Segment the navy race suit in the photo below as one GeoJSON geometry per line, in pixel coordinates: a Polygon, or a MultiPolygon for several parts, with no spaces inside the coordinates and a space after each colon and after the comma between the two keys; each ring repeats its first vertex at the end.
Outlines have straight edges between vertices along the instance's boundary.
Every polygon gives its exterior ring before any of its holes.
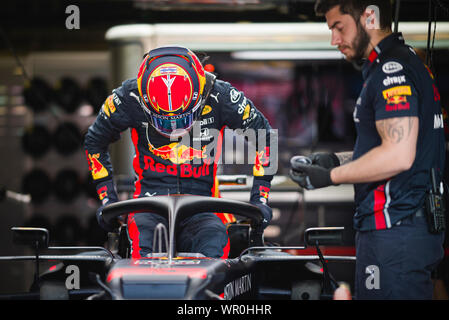
{"type": "MultiPolygon", "coordinates": [[[[180,194],[188,194],[210,196],[217,196],[215,179],[217,168],[217,162],[220,157],[223,131],[226,126],[232,129],[254,129],[256,133],[258,129],[268,130],[264,141],[257,144],[261,146],[255,161],[253,185],[250,198],[254,202],[267,200],[272,177],[263,170],[269,166],[270,142],[268,131],[272,129],[265,117],[244,94],[233,87],[229,83],[219,80],[215,81],[200,117],[189,134],[177,140],[172,140],[156,132],[148,121],[146,113],[140,105],[136,78],[127,80],[107,98],[96,120],[89,129],[85,139],[85,150],[100,199],[118,199],[112,186],[113,172],[108,151],[109,144],[119,139],[122,132],[130,127],[135,151],[133,166],[136,176],[134,198],[157,195],[180,194]]],[[[128,216],[128,229],[131,240],[143,231],[134,225],[140,214],[128,216]]],[[[153,239],[148,235],[146,240],[139,239],[141,248],[144,241],[149,242],[153,239]]],[[[145,243],[146,247],[152,244],[145,243]]]]}
{"type": "Polygon", "coordinates": [[[444,127],[440,97],[431,72],[422,62],[413,49],[405,44],[401,33],[388,36],[379,43],[363,66],[363,72],[364,84],[354,112],[354,119],[358,135],[353,155],[353,160],[359,158],[373,148],[381,144],[381,139],[376,129],[376,121],[396,117],[419,117],[419,130],[417,143],[416,158],[411,168],[385,181],[370,183],[355,184],[355,195],[356,213],[354,219],[355,229],[362,231],[388,229],[404,218],[414,213],[424,205],[426,191],[430,190],[431,186],[430,177],[430,170],[433,166],[438,171],[440,180],[444,169],[445,154],[444,127]]]}

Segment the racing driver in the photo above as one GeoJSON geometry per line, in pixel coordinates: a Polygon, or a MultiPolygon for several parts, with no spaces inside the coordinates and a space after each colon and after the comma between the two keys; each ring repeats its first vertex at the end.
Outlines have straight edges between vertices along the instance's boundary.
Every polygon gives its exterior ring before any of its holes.
{"type": "MultiPolygon", "coordinates": [[[[90,127],[85,137],[85,150],[91,171],[102,206],[97,212],[97,216],[104,205],[119,201],[113,180],[113,171],[108,150],[109,144],[118,140],[122,132],[130,127],[135,153],[133,165],[135,173],[134,198],[159,195],[186,194],[208,196],[218,196],[216,180],[217,164],[220,155],[224,128],[239,129],[244,133],[249,130],[270,132],[271,127],[263,115],[244,94],[228,83],[218,79],[212,74],[205,71],[197,56],[189,49],[179,46],[166,46],[151,50],[144,58],[136,78],[126,80],[106,99],[95,121],[90,127]]],[[[226,258],[230,249],[225,224],[231,217],[212,213],[200,213],[181,221],[177,238],[177,250],[181,252],[197,252],[209,257],[226,258]]],[[[266,133],[256,144],[253,184],[249,201],[260,208],[264,216],[263,228],[268,225],[272,217],[272,211],[268,204],[268,198],[272,177],[265,169],[269,167],[270,135],[266,133]]],[[[164,217],[150,213],[129,213],[127,217],[128,235],[131,242],[131,254],[134,259],[152,253],[153,231],[158,223],[168,224],[164,217]]],[[[99,219],[100,226],[107,230],[112,228],[99,219]]]]}

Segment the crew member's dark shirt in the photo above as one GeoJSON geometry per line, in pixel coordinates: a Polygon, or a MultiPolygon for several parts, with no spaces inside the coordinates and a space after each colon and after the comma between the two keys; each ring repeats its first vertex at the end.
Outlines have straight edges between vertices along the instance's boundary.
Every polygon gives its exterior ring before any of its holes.
{"type": "MultiPolygon", "coordinates": [[[[405,44],[401,33],[390,35],[381,41],[373,51],[363,67],[364,84],[354,112],[354,119],[357,131],[357,139],[354,150],[353,161],[381,144],[381,139],[376,128],[376,121],[399,117],[419,117],[419,129],[415,159],[411,168],[387,180],[371,183],[361,183],[355,185],[355,197],[356,213],[354,219],[354,226],[356,230],[374,230],[390,228],[403,218],[412,214],[424,204],[425,193],[431,188],[430,170],[433,166],[438,174],[438,182],[442,177],[445,159],[445,147],[443,118],[440,97],[431,72],[420,59],[412,48],[405,44]]],[[[406,136],[410,132],[390,132],[399,138],[400,134],[406,136]]]]}

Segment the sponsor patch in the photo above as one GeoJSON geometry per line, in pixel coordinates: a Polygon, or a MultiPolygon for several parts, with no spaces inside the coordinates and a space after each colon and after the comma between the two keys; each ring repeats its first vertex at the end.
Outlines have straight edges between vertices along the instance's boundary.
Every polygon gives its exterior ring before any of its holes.
{"type": "Polygon", "coordinates": [[[119,106],[121,103],[121,101],[118,96],[114,93],[112,95],[114,104],[115,106],[119,106]]]}
{"type": "Polygon", "coordinates": [[[201,119],[200,121],[200,125],[203,126],[204,126],[214,123],[214,117],[208,117],[210,118],[201,119]]]}
{"type": "Polygon", "coordinates": [[[161,75],[170,74],[176,73],[177,72],[177,68],[175,67],[164,67],[160,69],[160,71],[161,75]]]}
{"type": "Polygon", "coordinates": [[[403,76],[389,77],[385,78],[383,81],[384,86],[389,86],[395,84],[399,85],[406,82],[406,79],[404,74],[403,76]]]}
{"type": "Polygon", "coordinates": [[[148,156],[144,156],[144,161],[145,165],[144,170],[149,170],[155,172],[161,173],[165,173],[172,176],[178,176],[182,178],[199,178],[203,176],[209,176],[211,172],[210,169],[211,161],[205,159],[202,165],[195,166],[189,163],[174,163],[170,165],[166,165],[162,163],[156,162],[152,157],[148,156]]]}
{"type": "Polygon", "coordinates": [[[269,163],[270,151],[269,147],[265,147],[265,151],[256,152],[255,165],[254,163],[253,170],[253,176],[263,176],[265,175],[264,166],[267,166],[269,163]]]}
{"type": "Polygon", "coordinates": [[[116,111],[116,108],[114,103],[114,99],[113,95],[110,95],[106,100],[102,108],[103,112],[109,117],[116,111]]]}
{"type": "Polygon", "coordinates": [[[409,103],[406,103],[404,104],[386,105],[386,111],[389,112],[397,111],[408,110],[410,109],[410,107],[409,103]]]}
{"type": "Polygon", "coordinates": [[[270,188],[263,186],[259,186],[259,188],[260,196],[265,199],[268,199],[270,190],[270,188]]]}
{"type": "Polygon", "coordinates": [[[98,153],[93,155],[89,154],[88,153],[88,157],[90,161],[90,163],[91,173],[94,180],[97,180],[108,176],[108,172],[104,166],[103,166],[99,160],[100,154],[98,153]]]}
{"type": "Polygon", "coordinates": [[[247,274],[228,283],[224,288],[224,292],[223,296],[225,300],[231,300],[245,293],[250,291],[252,286],[251,275],[252,274],[247,274]]]}
{"type": "Polygon", "coordinates": [[[238,114],[242,114],[245,110],[249,104],[247,102],[246,96],[242,101],[243,102],[238,105],[239,106],[238,110],[238,114]]]}
{"type": "Polygon", "coordinates": [[[219,102],[218,97],[220,93],[218,92],[216,95],[210,94],[210,97],[216,99],[214,100],[218,103],[219,102]]]}
{"type": "Polygon", "coordinates": [[[243,116],[242,119],[243,120],[249,119],[248,118],[250,115],[251,108],[249,104],[247,104],[244,110],[243,116]]]}
{"type": "Polygon", "coordinates": [[[385,100],[389,100],[391,97],[398,96],[410,96],[412,95],[411,88],[410,86],[398,86],[383,91],[383,96],[385,100]]]}
{"type": "Polygon", "coordinates": [[[444,129],[444,119],[443,114],[438,114],[434,115],[434,129],[444,129]]]}
{"type": "MultiPolygon", "coordinates": [[[[190,162],[194,159],[206,159],[206,146],[203,146],[201,150],[198,150],[191,147],[186,146],[176,142],[173,143],[156,148],[150,143],[148,143],[149,147],[149,151],[153,153],[156,156],[161,158],[165,160],[169,160],[175,164],[182,164],[188,162],[190,162]]],[[[160,165],[159,163],[155,166],[160,165]]]]}
{"type": "Polygon", "coordinates": [[[402,104],[407,103],[407,97],[405,96],[392,96],[394,97],[390,97],[387,101],[388,104],[402,104]]]}
{"type": "Polygon", "coordinates": [[[209,105],[205,105],[204,109],[203,110],[201,115],[205,115],[211,112],[212,110],[211,106],[209,105]]]}
{"type": "Polygon", "coordinates": [[[400,63],[396,62],[386,62],[382,67],[382,69],[384,73],[389,74],[395,73],[400,71],[403,70],[403,66],[400,63]]]}
{"type": "Polygon", "coordinates": [[[232,89],[230,93],[230,98],[232,103],[237,103],[239,100],[241,96],[241,92],[237,91],[239,90],[233,89],[232,89]]]}
{"type": "Polygon", "coordinates": [[[100,188],[97,191],[98,195],[100,200],[102,201],[107,198],[108,195],[107,190],[107,186],[104,186],[100,188]]]}

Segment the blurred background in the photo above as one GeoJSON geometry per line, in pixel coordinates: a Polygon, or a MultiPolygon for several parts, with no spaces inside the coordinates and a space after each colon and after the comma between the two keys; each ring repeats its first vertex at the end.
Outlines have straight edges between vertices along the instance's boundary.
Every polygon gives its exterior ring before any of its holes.
{"type": "MultiPolygon", "coordinates": [[[[176,44],[188,47],[197,53],[207,55],[206,68],[245,93],[266,116],[279,135],[279,168],[270,197],[275,219],[265,234],[265,240],[283,245],[300,245],[305,228],[319,226],[345,226],[349,232],[342,253],[354,254],[352,235],[353,195],[352,186],[340,186],[304,193],[288,181],[288,165],[290,156],[318,151],[352,151],[355,136],[352,114],[362,83],[359,67],[346,62],[338,51],[330,46],[330,33],[323,19],[314,16],[314,0],[137,0],[24,1],[3,2],[0,17],[0,184],[3,189],[31,195],[31,203],[21,203],[5,197],[0,203],[0,255],[22,254],[26,249],[11,244],[10,227],[15,226],[36,226],[49,228],[52,245],[104,245],[105,233],[96,225],[95,212],[99,204],[82,147],[83,137],[110,92],[124,80],[136,76],[143,53],[160,45],[176,44]]],[[[429,57],[440,90],[443,106],[448,107],[449,91],[449,1],[402,0],[398,30],[403,32],[407,42],[429,57]],[[433,51],[426,52],[429,29],[433,51]],[[438,21],[429,28],[428,18],[438,21]]],[[[0,292],[27,289],[33,271],[26,272],[27,263],[18,262],[11,265],[0,263],[0,292]]],[[[118,178],[130,178],[130,161],[121,157],[131,147],[125,134],[121,141],[110,148],[118,178]]],[[[248,188],[237,190],[222,189],[222,196],[243,200],[248,200],[248,188]]],[[[218,174],[240,174],[231,165],[222,166],[218,174]]]]}

